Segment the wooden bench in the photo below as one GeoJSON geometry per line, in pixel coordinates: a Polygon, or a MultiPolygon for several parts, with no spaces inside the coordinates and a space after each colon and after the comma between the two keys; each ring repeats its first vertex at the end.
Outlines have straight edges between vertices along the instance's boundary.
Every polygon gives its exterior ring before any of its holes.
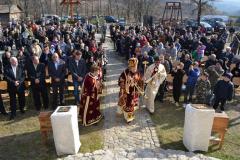
{"type": "Polygon", "coordinates": [[[229,118],[226,113],[215,113],[213,124],[212,131],[212,133],[216,133],[220,136],[218,137],[213,137],[209,140],[211,141],[219,144],[219,149],[221,149],[224,141],[224,137],[228,127],[229,119],[229,118]]]}
{"type": "Polygon", "coordinates": [[[45,145],[47,144],[48,134],[51,130],[52,132],[52,129],[50,117],[52,113],[51,111],[47,111],[45,112],[40,112],[39,117],[38,115],[40,126],[40,130],[42,139],[42,143],[45,145]]]}

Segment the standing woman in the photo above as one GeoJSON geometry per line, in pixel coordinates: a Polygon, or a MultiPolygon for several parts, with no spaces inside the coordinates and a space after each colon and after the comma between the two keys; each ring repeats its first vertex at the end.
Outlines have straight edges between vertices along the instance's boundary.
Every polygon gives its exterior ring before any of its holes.
{"type": "Polygon", "coordinates": [[[81,96],[80,101],[80,107],[79,114],[81,122],[83,126],[89,126],[93,124],[98,123],[103,117],[100,111],[100,103],[98,95],[99,83],[97,80],[98,76],[98,66],[95,64],[93,64],[90,69],[90,71],[86,76],[83,83],[81,96]]]}
{"type": "Polygon", "coordinates": [[[174,77],[173,80],[173,95],[174,101],[176,106],[179,106],[179,99],[181,95],[182,86],[183,80],[183,76],[185,75],[185,71],[183,70],[184,66],[184,65],[181,61],[181,63],[176,66],[176,67],[172,72],[172,76],[174,77]]]}

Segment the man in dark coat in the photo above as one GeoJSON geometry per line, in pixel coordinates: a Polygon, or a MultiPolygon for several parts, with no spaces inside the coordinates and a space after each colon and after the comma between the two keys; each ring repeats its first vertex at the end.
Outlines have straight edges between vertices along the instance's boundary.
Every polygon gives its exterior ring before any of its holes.
{"type": "Polygon", "coordinates": [[[29,64],[28,71],[28,77],[30,78],[33,95],[34,103],[35,106],[38,111],[41,109],[41,105],[42,106],[40,97],[42,97],[43,103],[44,108],[47,109],[48,107],[49,100],[48,97],[47,89],[45,79],[45,66],[43,63],[39,63],[39,59],[38,56],[34,55],[32,58],[32,62],[33,63],[29,64]]]}
{"type": "Polygon", "coordinates": [[[225,73],[223,77],[223,80],[219,80],[215,86],[214,88],[215,100],[213,107],[216,110],[218,107],[220,102],[221,104],[220,106],[221,112],[224,111],[224,106],[227,100],[230,101],[232,100],[233,94],[234,85],[233,84],[231,81],[232,75],[231,73],[225,73]]]}
{"type": "Polygon", "coordinates": [[[52,57],[52,61],[50,63],[49,61],[48,68],[49,76],[51,77],[51,81],[53,92],[53,96],[52,109],[55,110],[58,105],[58,96],[60,99],[60,105],[64,105],[64,87],[66,71],[66,66],[64,61],[60,59],[57,53],[54,53],[52,57]]]}
{"type": "Polygon", "coordinates": [[[80,103],[79,92],[79,86],[81,86],[87,70],[85,60],[81,58],[82,56],[82,55],[81,51],[76,51],[74,58],[75,59],[71,59],[69,63],[69,69],[72,75],[73,82],[74,88],[74,92],[75,100],[76,104],[78,104],[80,103]]]}
{"type": "Polygon", "coordinates": [[[25,76],[24,69],[20,66],[18,64],[17,58],[15,57],[11,57],[10,60],[11,65],[5,68],[4,73],[4,75],[7,81],[9,95],[10,97],[10,109],[11,111],[10,120],[14,119],[16,115],[16,95],[18,95],[19,106],[21,113],[24,113],[25,99],[25,88],[24,84],[25,76]]]}

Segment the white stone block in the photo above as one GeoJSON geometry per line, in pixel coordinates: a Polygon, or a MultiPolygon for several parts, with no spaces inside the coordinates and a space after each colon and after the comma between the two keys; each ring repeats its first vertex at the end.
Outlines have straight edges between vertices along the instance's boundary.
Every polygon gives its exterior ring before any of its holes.
{"type": "Polygon", "coordinates": [[[57,154],[58,155],[72,154],[76,154],[78,151],[81,145],[79,135],[78,120],[77,115],[77,106],[59,106],[54,112],[51,116],[51,120],[53,132],[54,141],[57,154]],[[65,112],[59,112],[59,109],[62,107],[70,107],[69,111],[65,112]]]}

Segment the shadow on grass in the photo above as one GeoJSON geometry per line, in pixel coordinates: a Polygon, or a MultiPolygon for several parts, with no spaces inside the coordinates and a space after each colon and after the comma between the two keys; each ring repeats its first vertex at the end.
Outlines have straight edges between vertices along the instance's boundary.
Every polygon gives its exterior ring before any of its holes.
{"type": "MultiPolygon", "coordinates": [[[[185,109],[181,107],[177,107],[169,102],[166,102],[162,104],[157,101],[155,103],[156,109],[155,113],[151,117],[156,126],[157,133],[160,143],[161,147],[165,149],[171,149],[187,151],[182,142],[183,136],[183,132],[185,112],[185,109]]],[[[229,128],[225,136],[225,140],[222,149],[219,149],[215,144],[210,144],[208,152],[194,152],[197,153],[201,153],[206,155],[226,160],[240,160],[240,145],[239,141],[240,139],[239,135],[240,119],[239,113],[233,107],[229,107],[226,112],[230,118],[229,124],[229,128]]]]}
{"type": "Polygon", "coordinates": [[[0,151],[1,151],[0,155],[0,159],[5,159],[5,160],[9,159],[14,160],[26,160],[30,159],[37,160],[44,160],[53,159],[57,158],[55,152],[54,144],[52,138],[49,139],[49,142],[47,146],[42,145],[41,140],[40,132],[38,131],[34,131],[36,132],[27,133],[16,135],[1,137],[0,140],[0,151]]]}

